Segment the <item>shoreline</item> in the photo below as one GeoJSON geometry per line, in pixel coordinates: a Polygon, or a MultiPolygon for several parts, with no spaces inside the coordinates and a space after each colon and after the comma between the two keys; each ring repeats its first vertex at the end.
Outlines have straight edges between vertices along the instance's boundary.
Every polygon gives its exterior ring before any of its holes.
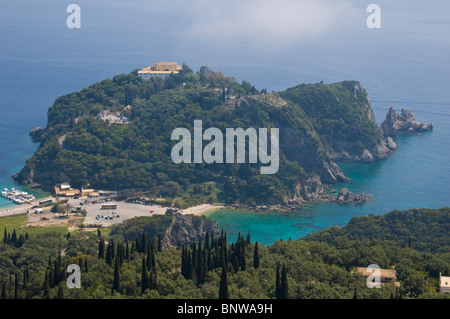
{"type": "Polygon", "coordinates": [[[3,217],[12,216],[16,215],[27,214],[29,209],[31,209],[31,207],[39,205],[39,201],[43,200],[50,199],[53,197],[51,196],[47,196],[45,197],[41,197],[37,198],[31,203],[27,203],[18,205],[13,203],[10,205],[0,208],[0,218],[3,217]]]}
{"type": "Polygon", "coordinates": [[[229,206],[223,205],[222,205],[202,204],[200,205],[194,206],[183,209],[180,210],[181,214],[185,214],[202,215],[207,212],[212,210],[216,210],[226,208],[229,206]]]}

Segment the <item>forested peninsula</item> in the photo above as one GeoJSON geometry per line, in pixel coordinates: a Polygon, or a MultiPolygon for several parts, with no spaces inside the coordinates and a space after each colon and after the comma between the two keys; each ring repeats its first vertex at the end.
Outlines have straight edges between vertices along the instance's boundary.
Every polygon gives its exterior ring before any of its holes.
{"type": "Polygon", "coordinates": [[[247,81],[238,82],[233,78],[204,66],[196,73],[184,63],[180,72],[165,79],[155,78],[145,81],[137,74],[137,70],[102,81],[80,91],[58,97],[48,111],[48,122],[45,128],[32,130],[33,140],[40,143],[38,150],[14,178],[22,184],[33,184],[52,192],[54,184],[68,181],[75,188],[88,187],[118,191],[129,190],[140,190],[157,197],[173,198],[173,206],[183,207],[199,203],[188,202],[194,193],[200,194],[198,202],[216,202],[249,205],[293,205],[321,199],[330,185],[348,180],[336,163],[338,161],[373,161],[386,158],[396,150],[395,136],[402,130],[411,133],[431,129],[432,125],[419,127],[409,124],[418,123],[409,112],[398,116],[392,108],[383,126],[377,127],[366,90],[357,81],[346,81],[330,84],[302,84],[280,92],[269,92],[257,89],[247,81]],[[178,127],[185,127],[192,131],[194,120],[202,120],[204,128],[214,127],[223,131],[227,128],[279,128],[279,170],[273,175],[260,174],[259,163],[187,163],[175,164],[170,157],[175,141],[171,140],[171,132],[178,127]]]}

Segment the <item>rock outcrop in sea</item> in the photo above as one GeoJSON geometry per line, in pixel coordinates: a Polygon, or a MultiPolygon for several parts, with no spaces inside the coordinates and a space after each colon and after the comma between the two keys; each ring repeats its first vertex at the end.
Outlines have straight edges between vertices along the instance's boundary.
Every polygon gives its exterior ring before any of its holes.
{"type": "Polygon", "coordinates": [[[336,197],[336,202],[341,205],[344,204],[352,204],[361,205],[368,201],[369,201],[373,200],[372,196],[368,195],[366,195],[363,193],[356,193],[350,192],[347,188],[343,188],[342,187],[336,197]]]}
{"type": "Polygon", "coordinates": [[[382,132],[385,137],[393,137],[399,134],[408,134],[412,135],[421,134],[424,132],[429,131],[433,129],[432,123],[428,122],[418,122],[415,118],[413,113],[406,109],[402,109],[400,114],[396,113],[395,109],[392,106],[387,113],[385,121],[381,124],[381,128],[382,132]]]}

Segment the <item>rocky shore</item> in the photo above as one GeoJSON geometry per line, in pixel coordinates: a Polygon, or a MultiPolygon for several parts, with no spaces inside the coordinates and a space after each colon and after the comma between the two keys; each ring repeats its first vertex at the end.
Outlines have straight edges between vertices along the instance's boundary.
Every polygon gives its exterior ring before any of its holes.
{"type": "Polygon", "coordinates": [[[381,125],[381,129],[385,137],[394,137],[399,134],[417,135],[422,133],[433,129],[432,123],[428,122],[418,122],[415,118],[413,113],[406,109],[402,109],[400,114],[396,113],[395,109],[391,107],[388,112],[385,120],[381,125]]]}
{"type": "Polygon", "coordinates": [[[335,199],[335,202],[341,205],[346,204],[350,204],[361,205],[368,201],[369,201],[373,200],[372,196],[368,195],[366,195],[363,193],[355,193],[351,192],[346,188],[341,188],[335,199]]]}
{"type": "Polygon", "coordinates": [[[350,192],[347,188],[343,187],[336,195],[336,191],[331,190],[330,192],[321,194],[307,201],[303,200],[290,200],[288,204],[268,205],[256,205],[234,204],[224,204],[221,208],[240,210],[263,211],[274,211],[285,212],[287,213],[301,210],[304,204],[310,204],[322,202],[336,203],[340,205],[350,204],[359,205],[363,205],[368,201],[372,201],[373,199],[372,195],[367,195],[363,193],[356,193],[350,192]]]}

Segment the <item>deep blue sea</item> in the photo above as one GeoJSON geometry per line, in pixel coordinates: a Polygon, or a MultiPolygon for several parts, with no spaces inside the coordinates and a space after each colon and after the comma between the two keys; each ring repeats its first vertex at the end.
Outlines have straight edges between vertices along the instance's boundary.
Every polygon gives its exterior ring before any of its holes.
{"type": "MultiPolygon", "coordinates": [[[[288,44],[253,40],[249,38],[231,35],[204,38],[189,31],[200,16],[196,6],[172,1],[78,1],[82,11],[82,29],[67,29],[66,22],[68,1],[44,0],[39,2],[18,0],[13,2],[2,1],[0,8],[0,187],[17,187],[10,176],[18,172],[37,147],[29,138],[29,131],[37,126],[45,126],[47,111],[57,97],[83,88],[98,81],[161,61],[185,62],[196,72],[203,64],[239,80],[248,80],[259,89],[282,90],[301,83],[332,82],[344,80],[358,80],[368,92],[377,122],[382,122],[389,107],[410,109],[419,121],[433,121],[434,130],[421,136],[398,138],[398,151],[388,159],[370,164],[340,164],[351,181],[344,186],[352,191],[370,193],[375,199],[362,206],[323,204],[306,206],[303,210],[293,214],[218,211],[209,215],[227,230],[230,237],[250,231],[253,239],[263,244],[270,244],[279,239],[295,239],[332,225],[345,225],[352,217],[370,214],[383,214],[395,209],[419,208],[438,208],[450,205],[450,33],[450,4],[447,0],[427,1],[377,1],[382,9],[382,29],[368,29],[365,25],[367,1],[350,1],[359,13],[355,23],[339,29],[339,19],[335,28],[315,38],[303,38],[292,35],[288,44]]],[[[0,197],[0,210],[12,203],[0,197]]]]}

